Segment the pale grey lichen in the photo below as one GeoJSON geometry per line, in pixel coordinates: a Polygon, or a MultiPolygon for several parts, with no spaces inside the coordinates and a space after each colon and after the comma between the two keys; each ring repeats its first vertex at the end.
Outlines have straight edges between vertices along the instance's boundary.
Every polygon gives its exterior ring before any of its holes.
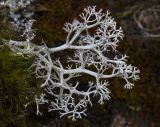
{"type": "Polygon", "coordinates": [[[73,120],[76,120],[77,118],[81,118],[86,115],[87,106],[90,105],[92,106],[92,102],[91,98],[96,97],[98,98],[98,103],[103,104],[105,101],[110,99],[110,91],[107,86],[109,85],[108,79],[115,77],[120,77],[126,81],[124,88],[130,89],[134,86],[129,80],[138,80],[139,78],[138,74],[140,71],[135,67],[131,65],[127,65],[126,61],[127,55],[118,56],[116,55],[117,49],[117,45],[120,39],[124,37],[121,27],[117,29],[116,23],[113,18],[109,16],[109,12],[105,13],[102,13],[102,10],[97,11],[95,6],[92,7],[88,6],[80,15],[80,20],[76,19],[71,23],[66,23],[63,28],[66,32],[67,36],[64,44],[56,47],[48,47],[45,45],[40,46],[32,43],[32,39],[33,39],[35,35],[31,28],[33,22],[29,21],[26,25],[26,28],[23,35],[26,35],[26,41],[21,42],[13,41],[12,40],[8,43],[10,47],[13,51],[35,55],[36,57],[35,63],[33,65],[35,68],[35,73],[37,78],[43,79],[41,86],[45,91],[40,96],[36,96],[35,100],[37,105],[37,114],[41,114],[39,110],[39,105],[44,104],[48,104],[49,108],[48,111],[59,111],[61,117],[66,115],[73,120]],[[78,77],[75,79],[84,74],[86,74],[92,77],[94,80],[88,82],[86,89],[79,89],[80,85],[80,81],[72,82],[73,78],[78,77]],[[71,50],[74,52],[74,56],[69,56],[66,62],[69,66],[64,65],[60,58],[53,57],[53,55],[59,52],[65,51],[66,50],[71,50]],[[114,56],[108,58],[107,55],[112,51],[114,56]],[[31,36],[27,35],[31,33],[31,36]]]}
{"type": "Polygon", "coordinates": [[[32,15],[33,17],[33,12],[28,8],[30,7],[32,2],[34,1],[32,0],[0,0],[0,7],[2,8],[6,8],[9,10],[4,12],[6,13],[6,14],[11,20],[12,25],[16,27],[21,28],[23,29],[25,25],[25,22],[30,19],[31,19],[32,15]]]}

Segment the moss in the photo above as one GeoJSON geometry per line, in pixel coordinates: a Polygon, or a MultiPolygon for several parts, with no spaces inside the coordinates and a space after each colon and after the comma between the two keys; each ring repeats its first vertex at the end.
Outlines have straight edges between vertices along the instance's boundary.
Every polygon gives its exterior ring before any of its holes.
{"type": "Polygon", "coordinates": [[[2,127],[4,127],[10,124],[14,124],[18,127],[19,125],[20,127],[26,122],[25,119],[26,115],[28,114],[27,111],[24,106],[27,103],[33,100],[34,99],[35,91],[36,86],[31,86],[33,85],[32,82],[33,78],[30,71],[28,71],[28,67],[29,67],[32,61],[32,60],[27,57],[17,56],[13,56],[13,53],[6,47],[1,47],[0,52],[0,92],[1,96],[0,101],[1,102],[0,109],[0,116],[2,116],[0,121],[1,121],[0,125],[2,125],[2,127]]]}

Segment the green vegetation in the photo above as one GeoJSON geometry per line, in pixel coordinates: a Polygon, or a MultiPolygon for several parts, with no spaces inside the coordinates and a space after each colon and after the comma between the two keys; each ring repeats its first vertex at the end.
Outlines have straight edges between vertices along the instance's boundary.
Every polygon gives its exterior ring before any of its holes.
{"type": "Polygon", "coordinates": [[[17,127],[22,127],[22,125],[26,123],[25,119],[28,113],[24,106],[26,104],[34,99],[34,97],[36,90],[36,84],[34,87],[33,81],[34,81],[33,77],[28,69],[32,62],[32,59],[27,57],[28,56],[23,56],[17,55],[12,52],[6,47],[0,47],[0,96],[0,114],[1,118],[0,123],[1,127],[4,127],[8,125],[14,125],[17,127]]]}

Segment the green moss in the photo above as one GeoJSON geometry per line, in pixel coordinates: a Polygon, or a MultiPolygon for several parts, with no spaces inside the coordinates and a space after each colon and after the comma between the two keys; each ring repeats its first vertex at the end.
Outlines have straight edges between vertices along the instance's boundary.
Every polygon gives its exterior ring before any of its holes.
{"type": "Polygon", "coordinates": [[[33,100],[34,99],[35,91],[36,86],[32,86],[33,84],[32,85],[33,76],[32,78],[31,73],[28,69],[28,68],[31,64],[32,60],[27,57],[18,56],[14,56],[12,52],[6,47],[1,47],[0,52],[0,92],[1,96],[0,101],[0,116],[2,116],[0,122],[1,120],[0,125],[2,125],[2,127],[4,127],[10,124],[14,124],[18,127],[19,126],[21,127],[26,122],[25,119],[26,115],[28,114],[27,111],[24,106],[27,103],[33,100]]]}

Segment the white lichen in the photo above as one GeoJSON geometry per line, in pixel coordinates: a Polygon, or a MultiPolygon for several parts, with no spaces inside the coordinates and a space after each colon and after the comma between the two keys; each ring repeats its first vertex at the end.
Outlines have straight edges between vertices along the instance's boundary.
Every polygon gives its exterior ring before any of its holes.
{"type": "Polygon", "coordinates": [[[25,25],[25,22],[30,19],[33,15],[33,13],[34,12],[30,11],[29,7],[30,7],[32,2],[34,1],[32,0],[0,0],[0,9],[3,10],[2,8],[7,8],[8,10],[7,12],[6,9],[4,13],[11,19],[11,21],[12,25],[18,28],[22,28],[22,30],[25,25]]]}
{"type": "Polygon", "coordinates": [[[59,111],[61,117],[66,115],[73,120],[76,120],[77,118],[81,118],[86,115],[87,106],[90,105],[92,106],[92,102],[91,98],[95,97],[98,98],[98,103],[103,104],[106,100],[110,99],[110,91],[107,87],[109,84],[108,79],[115,77],[119,77],[127,81],[123,88],[131,89],[134,85],[128,80],[135,80],[139,79],[138,73],[140,72],[137,68],[126,64],[127,55],[117,55],[117,42],[124,37],[121,27],[117,29],[116,23],[112,17],[110,16],[108,11],[104,14],[101,10],[97,11],[95,6],[91,7],[85,8],[83,13],[80,14],[80,20],[76,19],[71,23],[66,23],[63,28],[66,32],[67,36],[64,44],[56,47],[47,47],[45,44],[40,46],[31,42],[34,37],[34,33],[31,28],[32,24],[32,21],[26,24],[26,28],[23,35],[27,36],[26,37],[26,41],[21,42],[13,41],[11,40],[8,44],[13,51],[30,54],[32,55],[36,55],[36,59],[33,65],[35,68],[35,73],[37,78],[43,79],[43,84],[40,86],[43,87],[44,91],[40,96],[36,96],[35,100],[37,105],[37,114],[41,114],[39,110],[39,105],[44,104],[48,104],[49,108],[48,111],[59,111]],[[85,73],[95,79],[89,82],[85,89],[79,89],[80,85],[80,81],[74,82],[71,80],[76,77],[77,78],[85,73]],[[66,50],[70,50],[74,52],[74,56],[68,56],[68,58],[65,62],[69,65],[68,66],[59,58],[55,58],[54,55],[66,50]],[[112,57],[107,55],[112,52],[112,57]]]}

